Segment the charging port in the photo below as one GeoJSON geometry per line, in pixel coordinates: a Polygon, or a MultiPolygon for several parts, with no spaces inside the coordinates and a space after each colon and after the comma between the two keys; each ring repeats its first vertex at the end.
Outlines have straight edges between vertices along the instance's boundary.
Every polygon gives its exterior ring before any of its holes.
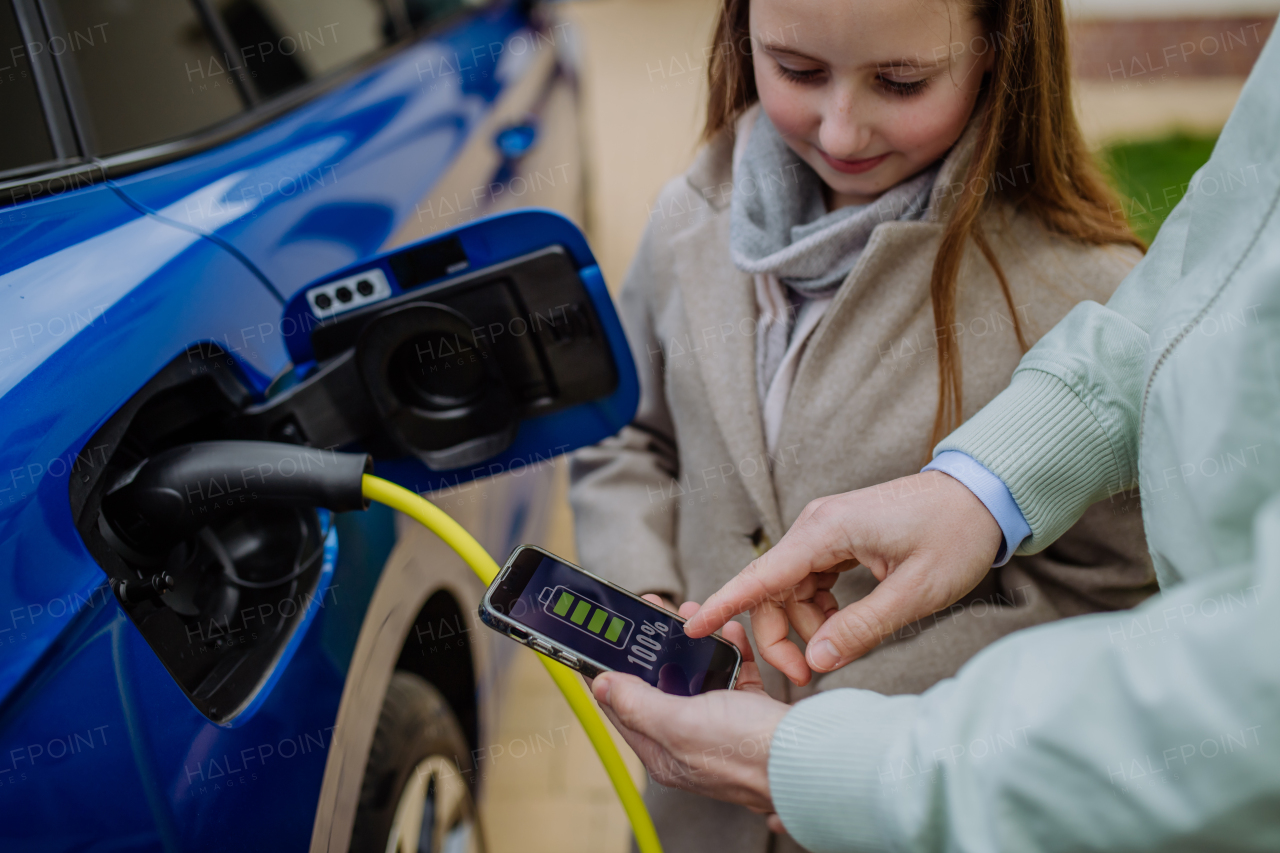
{"type": "MultiPolygon", "coordinates": [[[[184,445],[232,438],[236,416],[253,399],[251,385],[221,348],[204,344],[175,359],[140,390],[87,443],[101,463],[70,481],[70,503],[74,519],[90,553],[104,570],[121,607],[196,708],[216,723],[231,719],[250,702],[302,620],[320,585],[326,529],[316,509],[260,500],[240,501],[251,489],[225,495],[221,502],[234,501],[235,507],[207,507],[196,524],[155,524],[155,499],[163,501],[165,488],[149,488],[147,462],[160,462],[184,445]],[[115,506],[131,484],[148,490],[147,506],[115,506]]],[[[319,452],[294,445],[275,445],[293,453],[319,452]]],[[[225,482],[206,482],[208,490],[228,487],[225,482]]]]}

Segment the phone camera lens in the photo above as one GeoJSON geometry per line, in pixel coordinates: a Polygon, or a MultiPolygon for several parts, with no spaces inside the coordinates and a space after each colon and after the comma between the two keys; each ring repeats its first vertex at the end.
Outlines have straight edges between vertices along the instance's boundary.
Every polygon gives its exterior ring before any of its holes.
{"type": "Polygon", "coordinates": [[[340,302],[345,303],[349,303],[353,298],[353,293],[347,286],[341,286],[335,291],[335,295],[340,302]]]}
{"type": "Polygon", "coordinates": [[[332,306],[332,300],[328,294],[322,293],[315,296],[315,303],[316,307],[322,310],[326,310],[332,306]]]}
{"type": "Polygon", "coordinates": [[[356,288],[357,292],[362,296],[366,297],[370,296],[374,292],[374,288],[371,282],[366,279],[362,279],[357,283],[356,288]]]}

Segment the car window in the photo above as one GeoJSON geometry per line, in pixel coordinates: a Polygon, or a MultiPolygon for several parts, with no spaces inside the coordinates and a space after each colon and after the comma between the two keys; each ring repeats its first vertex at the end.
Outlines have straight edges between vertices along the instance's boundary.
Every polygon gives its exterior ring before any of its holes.
{"type": "Polygon", "coordinates": [[[463,8],[481,6],[486,5],[487,0],[404,0],[407,14],[410,21],[415,27],[429,24],[441,19],[463,8]]]}
{"type": "Polygon", "coordinates": [[[54,0],[51,4],[56,21],[49,29],[65,33],[70,46],[59,54],[57,60],[72,71],[73,88],[78,87],[89,114],[89,134],[95,154],[109,155],[185,136],[226,119],[244,108],[224,55],[212,44],[192,4],[184,0],[54,0]]]}
{"type": "Polygon", "coordinates": [[[215,5],[240,54],[235,59],[243,63],[260,95],[269,97],[337,69],[390,43],[394,28],[388,25],[386,8],[380,0],[218,0],[215,5]]]}
{"type": "Polygon", "coordinates": [[[54,150],[40,103],[33,70],[28,55],[30,51],[21,33],[11,4],[5,0],[0,0],[0,49],[4,50],[0,58],[0,116],[4,116],[0,129],[0,174],[54,159],[54,150]]]}

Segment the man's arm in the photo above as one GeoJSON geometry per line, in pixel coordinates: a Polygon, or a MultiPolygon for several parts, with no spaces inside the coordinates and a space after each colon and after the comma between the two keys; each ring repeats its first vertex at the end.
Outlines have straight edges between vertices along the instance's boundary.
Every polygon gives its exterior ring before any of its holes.
{"type": "Polygon", "coordinates": [[[1280,823],[1274,818],[1280,791],[1280,680],[1272,652],[1280,643],[1280,494],[1275,494],[1252,520],[1254,561],[1181,586],[1133,610],[1079,617],[1026,630],[987,647],[957,674],[920,696],[889,696],[847,688],[817,695],[791,708],[759,695],[720,691],[690,700],[669,697],[632,677],[609,674],[596,679],[595,695],[657,779],[732,802],[776,811],[787,832],[812,851],[897,851],[1258,850],[1280,850],[1280,823]],[[758,765],[767,754],[767,776],[758,765]]]}
{"type": "Polygon", "coordinates": [[[956,675],[920,696],[888,697],[860,690],[834,690],[796,705],[774,732],[768,771],[773,805],[792,836],[812,851],[1019,850],[1280,850],[1280,826],[1275,810],[1280,794],[1280,679],[1272,653],[1280,642],[1280,496],[1273,496],[1254,519],[1255,561],[1179,587],[1130,611],[1081,617],[1024,631],[986,648],[956,675]]]}

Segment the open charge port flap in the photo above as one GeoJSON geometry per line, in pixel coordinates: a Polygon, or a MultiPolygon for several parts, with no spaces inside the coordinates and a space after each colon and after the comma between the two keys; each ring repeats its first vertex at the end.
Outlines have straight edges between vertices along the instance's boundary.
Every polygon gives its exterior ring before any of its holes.
{"type": "MultiPolygon", "coordinates": [[[[620,386],[618,367],[591,295],[565,247],[556,245],[344,313],[334,322],[314,327],[309,340],[318,368],[298,383],[246,411],[238,426],[244,438],[306,442],[320,447],[358,445],[381,460],[415,457],[433,471],[463,470],[498,455],[514,442],[521,422],[606,398],[620,386]]],[[[389,260],[392,270],[407,268],[396,255],[389,260]]],[[[416,260],[404,274],[421,275],[416,260]]]]}
{"type": "MultiPolygon", "coordinates": [[[[69,481],[71,511],[88,550],[107,575],[120,606],[189,700],[203,715],[216,722],[228,721],[250,705],[311,607],[325,593],[320,584],[331,569],[324,554],[330,515],[308,508],[274,505],[265,500],[243,500],[244,509],[210,514],[203,525],[162,542],[153,553],[143,553],[114,535],[102,512],[109,491],[143,463],[185,444],[223,440],[234,434],[236,416],[253,398],[253,390],[223,350],[211,344],[194,347],[161,370],[86,442],[103,462],[69,481]]],[[[237,484],[234,498],[248,498],[254,490],[237,484]]],[[[324,452],[293,447],[292,452],[324,452]]]]}
{"type": "Polygon", "coordinates": [[[315,327],[310,338],[316,359],[322,363],[357,345],[370,324],[390,310],[420,302],[445,306],[463,316],[475,341],[460,340],[447,347],[423,348],[424,369],[439,372],[462,365],[480,350],[487,349],[521,411],[520,417],[532,417],[609,395],[618,385],[618,374],[608,344],[585,287],[565,249],[553,246],[437,284],[411,290],[398,297],[345,315],[339,322],[315,327]]]}
{"type": "MultiPolygon", "coordinates": [[[[493,318],[485,325],[472,328],[474,335],[487,342],[504,367],[504,377],[518,402],[527,405],[555,397],[556,389],[545,372],[538,342],[543,328],[552,328],[557,318],[526,317],[511,281],[503,279],[463,290],[447,303],[468,317],[510,317],[505,323],[493,318]]],[[[473,356],[475,348],[459,352],[456,357],[461,361],[473,356]]],[[[441,353],[441,360],[446,361],[449,355],[441,353]]],[[[447,363],[437,367],[448,370],[447,363]]]]}

